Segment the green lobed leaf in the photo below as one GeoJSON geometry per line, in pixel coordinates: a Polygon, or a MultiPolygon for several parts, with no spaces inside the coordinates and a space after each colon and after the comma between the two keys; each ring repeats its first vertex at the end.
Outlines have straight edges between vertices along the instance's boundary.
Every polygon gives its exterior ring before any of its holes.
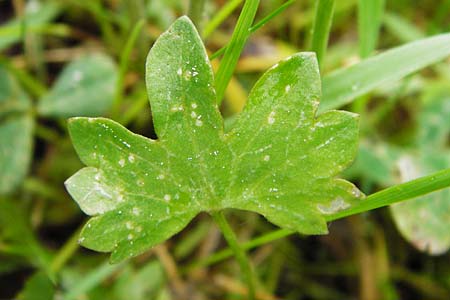
{"type": "Polygon", "coordinates": [[[154,125],[158,140],[153,140],[134,134],[113,121],[101,118],[74,118],[69,121],[69,131],[75,148],[81,159],[87,166],[66,181],[66,188],[85,213],[93,216],[81,232],[80,243],[86,247],[99,251],[112,252],[111,260],[115,262],[138,254],[170,237],[185,227],[201,211],[209,212],[231,208],[257,212],[278,226],[307,234],[322,234],[327,232],[325,215],[349,208],[364,196],[354,185],[335,176],[350,164],[357,150],[358,130],[358,118],[353,113],[332,110],[315,118],[320,96],[320,77],[316,57],[310,53],[296,54],[279,63],[263,75],[251,92],[246,107],[229,133],[223,132],[223,121],[216,102],[212,69],[199,35],[188,18],[182,16],[155,43],[148,56],[146,68],[146,78],[154,125]]]}
{"type": "Polygon", "coordinates": [[[4,69],[0,67],[0,139],[2,142],[0,144],[0,195],[11,193],[21,182],[27,173],[30,163],[33,144],[32,134],[34,122],[32,117],[29,111],[30,107],[30,100],[10,74],[4,69]]]}
{"type": "Polygon", "coordinates": [[[66,66],[50,91],[39,101],[38,112],[45,116],[63,117],[80,116],[100,116],[107,112],[112,105],[114,97],[114,90],[117,82],[118,74],[117,68],[111,58],[103,54],[98,53],[82,57],[75,60],[66,66]]]}

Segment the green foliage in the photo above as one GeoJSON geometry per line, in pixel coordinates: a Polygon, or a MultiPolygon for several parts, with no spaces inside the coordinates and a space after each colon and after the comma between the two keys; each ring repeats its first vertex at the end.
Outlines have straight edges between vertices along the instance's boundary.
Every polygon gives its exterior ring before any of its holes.
{"type": "Polygon", "coordinates": [[[159,140],[151,140],[133,133],[111,120],[99,118],[75,118],[70,120],[69,129],[75,149],[86,166],[66,182],[67,189],[85,213],[94,216],[83,229],[80,239],[82,245],[98,251],[112,251],[111,261],[115,262],[136,255],[165,240],[185,227],[194,216],[203,211],[210,212],[231,208],[257,212],[276,225],[306,234],[322,234],[327,232],[325,215],[349,208],[363,197],[359,190],[349,182],[334,177],[352,161],[357,148],[358,120],[355,114],[339,111],[330,111],[315,118],[320,96],[320,78],[316,57],[309,53],[297,54],[279,63],[263,75],[253,88],[246,106],[235,125],[227,135],[223,131],[223,122],[216,103],[212,71],[200,38],[189,20],[184,17],[179,19],[158,40],[150,51],[147,61],[147,87],[152,108],[154,126],[159,140]]]}
{"type": "Polygon", "coordinates": [[[53,299],[54,295],[54,288],[52,283],[46,274],[41,272],[37,272],[28,279],[23,290],[19,295],[17,299],[22,300],[34,300],[53,299]]]}
{"type": "Polygon", "coordinates": [[[325,111],[329,109],[333,109],[349,103],[358,97],[364,95],[382,85],[402,78],[428,65],[432,64],[445,58],[450,55],[450,34],[443,34],[427,38],[409,43],[399,47],[394,48],[349,67],[335,71],[323,78],[323,99],[320,107],[320,111],[325,111]]]}
{"type": "Polygon", "coordinates": [[[316,15],[314,19],[313,27],[311,33],[311,47],[312,51],[316,52],[317,58],[321,67],[323,64],[323,59],[325,55],[326,50],[333,17],[334,9],[334,0],[318,0],[316,3],[316,15]]]}
{"type": "Polygon", "coordinates": [[[50,91],[40,101],[38,107],[38,112],[45,116],[61,117],[82,116],[99,116],[107,112],[113,103],[115,88],[117,82],[118,72],[114,63],[109,57],[102,54],[93,54],[73,61],[67,65],[50,91]]]}
{"type": "Polygon", "coordinates": [[[47,24],[60,13],[60,6],[55,4],[54,2],[48,2],[44,4],[40,4],[40,2],[30,2],[25,9],[25,14],[22,18],[17,18],[7,23],[0,27],[0,51],[18,42],[20,42],[23,36],[24,30],[31,32],[36,32],[48,30],[51,27],[47,24]]]}
{"type": "Polygon", "coordinates": [[[7,194],[13,191],[23,179],[27,172],[30,162],[32,151],[33,139],[33,121],[29,111],[30,107],[30,100],[18,84],[6,70],[0,67],[0,139],[2,142],[0,144],[0,194],[7,194]]]}
{"type": "MultiPolygon", "coordinates": [[[[367,182],[387,186],[402,182],[407,182],[443,169],[450,168],[450,162],[449,149],[447,144],[450,131],[450,125],[447,119],[450,113],[448,83],[432,85],[428,87],[422,102],[423,109],[418,117],[418,131],[412,145],[400,146],[379,142],[375,144],[367,141],[363,142],[359,150],[358,159],[352,169],[358,169],[357,174],[362,175],[367,182]]],[[[419,197],[403,203],[399,203],[391,206],[391,211],[394,221],[402,235],[417,248],[430,254],[437,255],[445,253],[450,247],[450,237],[447,232],[450,225],[450,204],[448,200],[450,196],[450,190],[447,189],[419,197]]]]}
{"type": "Polygon", "coordinates": [[[27,260],[32,265],[39,268],[49,275],[50,275],[49,266],[49,256],[47,251],[38,242],[24,213],[24,208],[10,199],[4,198],[0,198],[0,245],[6,248],[10,254],[27,260]]]}
{"type": "Polygon", "coordinates": [[[375,50],[377,46],[381,23],[384,11],[385,0],[358,0],[358,17],[359,51],[360,57],[364,58],[369,56],[375,50]]]}
{"type": "MultiPolygon", "coordinates": [[[[445,84],[430,88],[431,91],[424,100],[425,107],[419,119],[419,133],[416,142],[420,151],[410,151],[410,154],[403,154],[397,161],[397,166],[400,172],[402,181],[407,181],[444,168],[450,168],[450,151],[448,141],[450,134],[450,125],[449,121],[450,111],[450,95],[448,91],[449,85],[445,84]]],[[[397,204],[391,207],[392,214],[398,228],[405,238],[420,250],[436,255],[445,253],[450,247],[450,236],[447,231],[450,226],[450,188],[405,202],[397,204]]]]}

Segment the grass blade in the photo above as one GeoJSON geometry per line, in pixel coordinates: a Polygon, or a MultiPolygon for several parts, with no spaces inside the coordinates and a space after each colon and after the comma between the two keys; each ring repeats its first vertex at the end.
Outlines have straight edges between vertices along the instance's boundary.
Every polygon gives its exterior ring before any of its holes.
{"type": "Polygon", "coordinates": [[[240,5],[243,0],[233,0],[226,3],[223,7],[205,26],[202,33],[202,37],[205,41],[210,35],[234,10],[240,5]]]}
{"type": "Polygon", "coordinates": [[[442,34],[406,44],[392,49],[363,61],[357,64],[347,68],[340,69],[328,75],[323,78],[323,95],[319,111],[323,112],[327,110],[334,109],[351,102],[356,98],[363,95],[384,84],[392,81],[401,79],[408,75],[450,56],[450,34],[442,34]]]}
{"type": "MultiPolygon", "coordinates": [[[[332,221],[356,214],[379,208],[434,192],[442,189],[450,187],[450,169],[445,169],[438,172],[420,178],[387,188],[376,193],[369,195],[360,205],[346,211],[330,215],[326,220],[332,221]]],[[[242,250],[249,250],[285,237],[295,233],[286,229],[278,229],[241,244],[242,250]]],[[[224,260],[233,255],[233,251],[229,248],[227,248],[188,266],[186,271],[194,268],[207,266],[218,262],[224,260]]]]}
{"type": "Polygon", "coordinates": [[[359,53],[362,58],[368,57],[375,49],[377,45],[379,33],[380,28],[385,4],[385,0],[358,0],[358,22],[359,44],[359,53]]]}
{"type": "Polygon", "coordinates": [[[316,6],[316,13],[312,31],[311,42],[311,50],[315,52],[320,66],[321,67],[323,62],[323,58],[325,54],[328,42],[329,33],[331,28],[332,21],[334,9],[334,0],[318,0],[316,6]]]}
{"type": "MultiPolygon", "coordinates": [[[[250,33],[253,33],[263,26],[268,22],[274,18],[286,9],[293,3],[297,0],[288,0],[268,15],[256,23],[256,24],[249,28],[250,33]]],[[[211,61],[212,60],[220,56],[225,52],[227,45],[226,45],[214,53],[209,57],[211,61]]]]}
{"type": "Polygon", "coordinates": [[[237,24],[233,33],[229,44],[226,49],[215,78],[215,82],[217,97],[217,102],[221,103],[223,97],[227,86],[230,80],[241,53],[251,32],[249,30],[252,24],[259,5],[259,0],[246,0],[240,16],[237,22],[237,24]]]}

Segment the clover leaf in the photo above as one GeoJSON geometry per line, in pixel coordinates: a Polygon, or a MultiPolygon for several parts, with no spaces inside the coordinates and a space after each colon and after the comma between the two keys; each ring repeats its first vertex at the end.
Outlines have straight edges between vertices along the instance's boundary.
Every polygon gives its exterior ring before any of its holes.
{"type": "Polygon", "coordinates": [[[358,117],[354,114],[341,111],[329,111],[315,118],[321,92],[319,70],[315,56],[310,53],[297,54],[279,63],[262,76],[250,93],[248,103],[230,132],[224,134],[223,121],[216,102],[212,69],[200,37],[189,19],[182,16],[156,42],[149,53],[146,66],[146,80],[157,141],[134,134],[112,120],[101,118],[74,118],[69,121],[69,130],[75,148],[86,167],[67,180],[66,185],[69,192],[85,213],[93,216],[81,232],[80,243],[85,247],[99,251],[112,252],[111,261],[116,262],[138,254],[167,239],[181,230],[200,212],[211,212],[230,208],[257,212],[278,226],[306,234],[327,234],[326,215],[348,208],[364,196],[354,185],[335,176],[350,164],[357,150],[358,130],[358,117]]]}

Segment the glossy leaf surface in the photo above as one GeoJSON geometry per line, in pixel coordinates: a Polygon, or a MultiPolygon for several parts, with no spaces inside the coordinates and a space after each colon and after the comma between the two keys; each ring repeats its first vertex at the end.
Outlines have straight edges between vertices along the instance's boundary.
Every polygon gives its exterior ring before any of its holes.
{"type": "Polygon", "coordinates": [[[310,53],[297,54],[282,61],[264,74],[251,91],[247,105],[233,128],[226,135],[223,130],[223,121],[216,103],[212,70],[201,40],[190,20],[182,16],[155,43],[148,56],[146,78],[154,125],[158,140],[153,140],[134,134],[112,120],[97,118],[75,118],[70,120],[69,129],[75,148],[83,162],[88,166],[77,173],[65,183],[69,191],[85,213],[94,216],[84,228],[80,240],[82,245],[98,251],[112,252],[111,261],[118,261],[138,254],[170,237],[184,228],[194,216],[203,211],[209,212],[231,208],[257,212],[276,225],[306,234],[327,234],[325,216],[350,207],[364,196],[353,184],[334,177],[350,164],[357,150],[358,130],[358,116],[347,112],[331,111],[315,117],[321,93],[319,70],[315,56],[310,53]]]}

